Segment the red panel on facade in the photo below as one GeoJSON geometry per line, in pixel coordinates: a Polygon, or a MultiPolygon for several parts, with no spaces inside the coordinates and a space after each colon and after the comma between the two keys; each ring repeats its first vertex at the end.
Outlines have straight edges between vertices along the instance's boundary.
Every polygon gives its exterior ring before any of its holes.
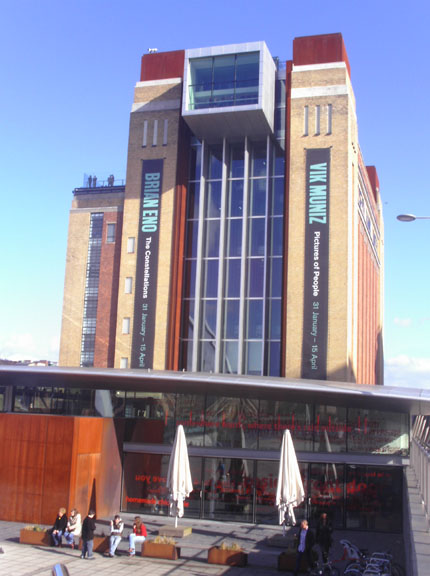
{"type": "Polygon", "coordinates": [[[366,168],[370,183],[372,187],[373,195],[376,203],[377,203],[379,186],[379,180],[376,169],[374,166],[366,166],[366,168]]]}
{"type": "Polygon", "coordinates": [[[142,58],[141,63],[141,81],[150,81],[174,78],[182,78],[184,71],[185,51],[181,50],[168,52],[145,54],[142,58]]]}
{"type": "Polygon", "coordinates": [[[339,32],[334,34],[328,34],[295,38],[293,42],[293,61],[295,65],[307,65],[328,63],[337,62],[345,62],[349,75],[351,74],[349,62],[342,36],[339,32]]]}

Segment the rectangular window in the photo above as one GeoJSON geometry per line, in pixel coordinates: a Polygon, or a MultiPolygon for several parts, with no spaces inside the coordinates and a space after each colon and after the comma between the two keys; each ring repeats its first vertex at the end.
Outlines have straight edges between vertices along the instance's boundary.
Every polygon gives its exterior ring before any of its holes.
{"type": "Polygon", "coordinates": [[[127,240],[127,253],[134,253],[135,251],[135,237],[129,237],[127,240]]]}
{"type": "Polygon", "coordinates": [[[148,121],[146,120],[144,121],[143,132],[143,137],[142,146],[145,147],[147,146],[147,141],[148,125],[148,121]]]}
{"type": "Polygon", "coordinates": [[[168,141],[168,121],[166,118],[164,121],[163,138],[163,146],[166,146],[168,141]]]}
{"type": "Polygon", "coordinates": [[[332,132],[332,104],[328,104],[327,107],[327,133],[329,136],[332,132]]]}
{"type": "Polygon", "coordinates": [[[130,294],[132,293],[133,279],[132,277],[126,277],[125,280],[125,292],[126,294],[130,294]]]}
{"type": "Polygon", "coordinates": [[[113,243],[115,242],[116,224],[114,223],[107,223],[107,243],[113,243]]]}
{"type": "Polygon", "coordinates": [[[122,323],[122,333],[125,334],[129,334],[130,332],[130,318],[128,317],[124,317],[122,323]]]}
{"type": "Polygon", "coordinates": [[[120,368],[123,369],[127,369],[128,367],[128,358],[126,357],[122,357],[120,360],[120,368]]]}
{"type": "Polygon", "coordinates": [[[308,106],[304,106],[304,119],[303,134],[304,136],[308,136],[309,132],[309,108],[308,106]]]}
{"type": "Polygon", "coordinates": [[[315,106],[315,135],[319,135],[320,133],[321,112],[321,108],[320,105],[316,105],[318,106],[315,106]]]}
{"type": "Polygon", "coordinates": [[[154,120],[153,129],[153,139],[152,146],[157,146],[158,130],[158,120],[154,120]]]}

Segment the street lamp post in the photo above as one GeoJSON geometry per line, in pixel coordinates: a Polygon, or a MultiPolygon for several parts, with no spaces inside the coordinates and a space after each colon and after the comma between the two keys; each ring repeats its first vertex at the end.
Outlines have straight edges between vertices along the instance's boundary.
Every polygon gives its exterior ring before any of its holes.
{"type": "Polygon", "coordinates": [[[398,220],[404,222],[409,222],[414,221],[418,219],[430,219],[430,216],[418,216],[411,214],[401,214],[397,216],[397,218],[398,220]]]}

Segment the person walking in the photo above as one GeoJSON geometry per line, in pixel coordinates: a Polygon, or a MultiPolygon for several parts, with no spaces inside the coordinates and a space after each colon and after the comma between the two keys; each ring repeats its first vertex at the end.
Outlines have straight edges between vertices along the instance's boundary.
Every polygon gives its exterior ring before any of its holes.
{"type": "Polygon", "coordinates": [[[109,549],[109,557],[113,558],[115,556],[115,552],[121,540],[124,524],[120,516],[116,514],[114,518],[111,522],[110,548],[109,549]]]}
{"type": "Polygon", "coordinates": [[[309,527],[307,520],[303,520],[300,527],[299,531],[297,535],[297,549],[296,564],[294,572],[294,576],[298,576],[300,569],[303,555],[306,559],[308,564],[308,569],[311,569],[313,564],[312,549],[315,543],[315,539],[312,531],[309,527]]]}
{"type": "Polygon", "coordinates": [[[88,515],[84,520],[82,524],[82,550],[81,559],[85,559],[87,554],[88,559],[94,559],[93,551],[93,547],[94,533],[96,529],[95,516],[95,511],[90,508],[88,515]]]}
{"type": "Polygon", "coordinates": [[[326,513],[322,513],[319,520],[317,527],[316,534],[316,540],[321,550],[322,557],[323,563],[327,563],[330,548],[332,544],[332,535],[333,529],[331,524],[326,513]]]}
{"type": "Polygon", "coordinates": [[[129,536],[129,556],[135,556],[135,543],[143,543],[146,539],[147,535],[147,531],[145,526],[138,515],[134,518],[133,529],[129,536]]]}

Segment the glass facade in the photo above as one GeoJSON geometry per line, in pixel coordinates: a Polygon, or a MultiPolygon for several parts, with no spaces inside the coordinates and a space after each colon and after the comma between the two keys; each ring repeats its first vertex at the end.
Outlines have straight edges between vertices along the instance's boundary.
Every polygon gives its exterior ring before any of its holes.
{"type": "Polygon", "coordinates": [[[11,386],[12,412],[24,413],[113,417],[122,444],[123,468],[122,510],[167,516],[169,508],[165,482],[170,452],[177,426],[183,424],[187,439],[194,489],[186,504],[186,517],[255,523],[278,524],[278,515],[275,505],[280,445],[284,429],[290,429],[297,454],[307,499],[296,510],[297,521],[308,517],[312,526],[323,512],[327,512],[335,528],[394,532],[402,530],[402,493],[403,471],[401,465],[394,465],[393,458],[409,456],[409,436],[408,413],[297,401],[293,398],[269,399],[260,390],[260,397],[218,395],[213,391],[207,394],[94,390],[75,387],[40,386],[11,386]],[[354,460],[362,462],[352,465],[350,454],[355,454],[354,460]],[[366,462],[366,455],[372,456],[372,462],[366,462]]]}
{"type": "Polygon", "coordinates": [[[246,105],[258,103],[259,63],[259,51],[246,53],[222,55],[211,57],[191,59],[189,64],[190,68],[190,79],[188,87],[188,110],[194,110],[208,108],[246,105]]]}
{"type": "MultiPolygon", "coordinates": [[[[381,466],[353,466],[345,464],[315,464],[299,463],[300,470],[307,498],[295,509],[296,521],[308,518],[311,526],[315,526],[322,512],[326,512],[335,529],[347,529],[398,532],[402,532],[402,502],[403,474],[401,469],[381,466]]],[[[196,457],[190,456],[190,465],[194,489],[185,503],[185,517],[190,518],[205,518],[220,521],[239,521],[245,523],[278,524],[280,519],[275,505],[279,462],[272,460],[256,460],[234,457],[196,457]]],[[[169,455],[146,453],[126,453],[124,457],[123,479],[122,510],[165,516],[169,515],[169,501],[166,483],[169,455]]]]}
{"type": "Polygon", "coordinates": [[[187,225],[181,341],[181,368],[190,371],[216,372],[280,376],[281,301],[282,287],[284,217],[284,151],[270,141],[252,143],[247,140],[211,145],[195,140],[192,144],[188,194],[187,225]]]}

